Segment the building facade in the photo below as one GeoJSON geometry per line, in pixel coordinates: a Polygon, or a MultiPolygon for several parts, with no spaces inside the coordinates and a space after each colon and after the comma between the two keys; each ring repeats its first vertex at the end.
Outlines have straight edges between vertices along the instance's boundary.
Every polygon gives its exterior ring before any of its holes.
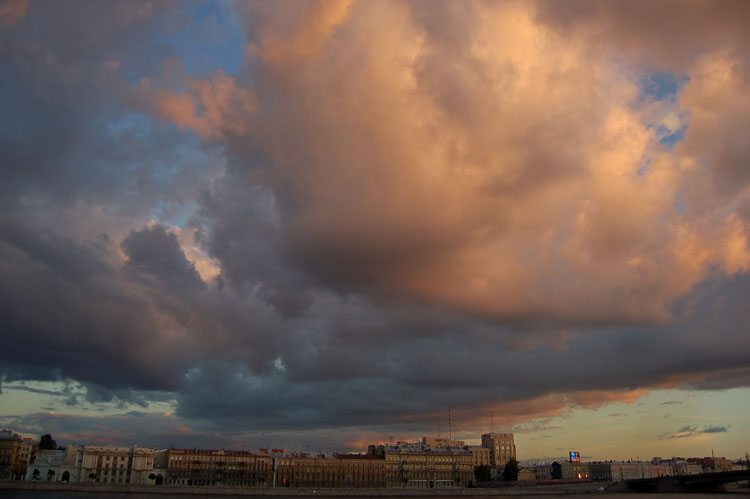
{"type": "Polygon", "coordinates": [[[481,435],[481,446],[490,449],[490,466],[497,467],[504,467],[510,459],[516,459],[516,447],[514,441],[514,435],[511,433],[489,433],[481,435]]]}
{"type": "Polygon", "coordinates": [[[28,466],[26,480],[41,481],[72,481],[70,478],[71,475],[70,470],[65,469],[65,463],[67,452],[66,450],[37,450],[34,456],[33,462],[28,466]]]}
{"type": "Polygon", "coordinates": [[[244,451],[224,450],[170,449],[167,452],[167,483],[176,485],[197,486],[203,485],[226,486],[267,486],[271,485],[272,467],[272,459],[269,455],[244,451]]]}
{"type": "Polygon", "coordinates": [[[85,445],[80,447],[68,446],[68,461],[75,460],[75,466],[78,470],[78,481],[114,484],[148,484],[153,483],[148,476],[153,473],[154,457],[156,450],[152,448],[116,446],[99,446],[85,445]]]}
{"type": "Polygon", "coordinates": [[[702,467],[702,472],[721,472],[734,470],[732,462],[724,457],[704,457],[702,458],[688,458],[686,463],[702,467]]]}
{"type": "Polygon", "coordinates": [[[532,468],[520,468],[519,471],[517,480],[520,481],[531,482],[536,481],[536,474],[532,468]]]}
{"type": "Polygon", "coordinates": [[[552,465],[541,464],[543,465],[537,465],[532,468],[534,472],[536,481],[547,481],[552,480],[552,465]]]}
{"type": "Polygon", "coordinates": [[[0,480],[10,480],[14,478],[15,469],[19,452],[21,437],[8,430],[2,430],[0,433],[0,480]]]}
{"type": "Polygon", "coordinates": [[[420,443],[408,444],[369,446],[368,453],[382,456],[385,460],[385,485],[389,487],[410,488],[428,488],[463,487],[474,481],[474,470],[472,453],[468,449],[450,448],[433,448],[420,443]]]}
{"type": "Polygon", "coordinates": [[[424,436],[422,439],[422,444],[431,447],[464,447],[465,442],[461,440],[453,440],[445,438],[437,437],[430,437],[424,436]]]}
{"type": "Polygon", "coordinates": [[[36,448],[36,444],[31,438],[23,437],[9,430],[2,430],[0,433],[0,480],[22,480],[25,478],[29,464],[33,458],[36,448]]]}
{"type": "Polygon", "coordinates": [[[336,454],[329,456],[321,454],[313,455],[302,453],[276,457],[274,461],[274,477],[273,484],[277,487],[281,487],[362,488],[384,487],[385,483],[385,460],[381,457],[373,455],[351,454],[336,454]]]}
{"type": "Polygon", "coordinates": [[[469,451],[472,455],[472,460],[474,468],[477,468],[481,466],[491,466],[490,449],[485,447],[477,446],[465,446],[464,448],[469,451]]]}
{"type": "Polygon", "coordinates": [[[666,464],[653,464],[649,462],[595,462],[591,464],[591,474],[592,480],[599,481],[618,481],[647,478],[654,478],[662,476],[669,476],[673,474],[673,468],[666,464]]]}
{"type": "Polygon", "coordinates": [[[109,446],[78,446],[70,445],[64,450],[37,450],[25,476],[26,480],[102,483],[111,484],[151,484],[156,483],[150,477],[154,470],[154,457],[156,449],[139,447],[109,446]]]}
{"type": "Polygon", "coordinates": [[[585,480],[587,481],[592,479],[591,472],[591,463],[581,462],[563,462],[561,465],[562,479],[567,480],[585,480]]]}

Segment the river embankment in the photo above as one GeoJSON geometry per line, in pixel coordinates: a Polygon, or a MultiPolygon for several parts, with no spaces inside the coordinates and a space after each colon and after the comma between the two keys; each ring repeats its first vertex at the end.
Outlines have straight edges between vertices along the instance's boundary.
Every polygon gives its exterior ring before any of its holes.
{"type": "Polygon", "coordinates": [[[128,494],[179,495],[202,496],[209,495],[259,497],[271,496],[288,497],[300,496],[331,497],[457,497],[482,497],[506,495],[554,495],[606,493],[609,483],[586,483],[514,486],[499,488],[455,488],[433,489],[403,489],[381,488],[374,489],[342,488],[335,489],[317,488],[269,488],[256,487],[252,488],[205,486],[196,487],[141,485],[94,484],[81,483],[9,481],[0,483],[0,490],[74,492],[78,493],[105,494],[121,493],[128,494]]]}

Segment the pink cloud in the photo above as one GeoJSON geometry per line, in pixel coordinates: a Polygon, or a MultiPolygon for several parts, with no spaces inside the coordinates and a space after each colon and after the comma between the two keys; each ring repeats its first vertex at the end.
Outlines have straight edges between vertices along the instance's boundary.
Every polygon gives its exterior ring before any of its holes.
{"type": "Polygon", "coordinates": [[[122,85],[121,90],[124,99],[134,108],[148,112],[165,121],[173,123],[180,127],[193,130],[198,136],[207,141],[223,141],[244,136],[250,132],[251,120],[257,105],[254,93],[237,85],[235,78],[227,75],[221,69],[207,78],[188,78],[179,76],[187,90],[175,91],[154,86],[149,78],[142,78],[137,89],[122,85]]]}
{"type": "Polygon", "coordinates": [[[25,17],[28,7],[28,0],[3,0],[0,4],[0,22],[7,28],[11,28],[20,20],[25,17]]]}
{"type": "MultiPolygon", "coordinates": [[[[291,251],[305,267],[333,285],[371,291],[384,296],[404,296],[479,315],[508,320],[544,316],[576,321],[664,322],[670,319],[668,305],[703,280],[717,263],[730,273],[747,271],[750,253],[745,244],[746,222],[714,214],[700,221],[679,212],[674,203],[677,194],[694,185],[689,165],[698,159],[691,151],[699,137],[688,131],[685,146],[669,152],[659,145],[659,137],[632,105],[639,92],[633,78],[586,37],[569,37],[524,3],[477,4],[465,9],[424,11],[418,5],[394,4],[318,5],[290,16],[270,5],[261,9],[259,28],[262,41],[252,51],[258,96],[270,104],[254,114],[249,139],[273,165],[253,178],[290,194],[296,208],[284,228],[291,251]],[[437,26],[454,25],[451,44],[437,26]],[[299,54],[294,64],[277,64],[291,53],[299,54]]],[[[190,98],[179,96],[164,101],[162,113],[184,124],[195,119],[190,98]]],[[[699,70],[685,89],[685,114],[697,109],[689,98],[703,77],[699,70]]]]}

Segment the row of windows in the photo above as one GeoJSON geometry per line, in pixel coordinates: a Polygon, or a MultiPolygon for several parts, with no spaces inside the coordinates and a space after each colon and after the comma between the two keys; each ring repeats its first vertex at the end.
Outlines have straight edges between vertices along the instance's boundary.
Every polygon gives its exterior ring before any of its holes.
{"type": "Polygon", "coordinates": [[[186,454],[187,455],[175,456],[169,456],[169,461],[204,461],[209,462],[213,461],[227,463],[246,463],[258,461],[267,462],[271,462],[271,459],[260,459],[254,456],[250,457],[236,457],[214,456],[197,456],[186,454]]]}
{"type": "Polygon", "coordinates": [[[227,466],[217,463],[190,462],[186,461],[187,462],[175,463],[169,463],[169,469],[255,469],[260,469],[264,470],[269,467],[264,463],[232,463],[227,466]]]}

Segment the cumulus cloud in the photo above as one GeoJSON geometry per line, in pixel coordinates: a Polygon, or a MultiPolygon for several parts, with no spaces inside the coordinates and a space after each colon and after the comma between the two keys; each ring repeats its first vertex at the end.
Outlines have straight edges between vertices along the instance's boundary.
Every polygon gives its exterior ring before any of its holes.
{"type": "MultiPolygon", "coordinates": [[[[0,351],[2,380],[73,380],[87,387],[77,400],[133,404],[144,408],[167,392],[178,402],[174,416],[128,415],[110,422],[124,432],[103,437],[122,442],[144,423],[190,443],[232,429],[320,442],[308,432],[348,426],[337,441],[351,445],[390,434],[417,434],[447,400],[454,409],[457,431],[487,426],[491,409],[499,424],[520,429],[550,429],[549,419],[577,407],[597,408],[619,400],[628,403],[659,388],[719,389],[750,385],[747,297],[750,293],[750,178],[747,174],[748,80],[746,2],[727,2],[724,10],[707,3],[579,2],[310,2],[294,4],[238,3],[234,7],[246,39],[237,71],[215,67],[195,75],[180,44],[191,29],[179,8],[164,2],[82,3],[59,9],[30,3],[22,16],[0,34],[0,86],[9,98],[0,103],[0,148],[3,153],[0,231],[0,328],[8,347],[0,351]],[[653,89],[656,74],[676,83],[667,90],[653,89]]],[[[24,427],[53,423],[73,441],[91,421],[37,416],[17,420],[24,427]]],[[[722,427],[689,427],[669,436],[719,432],[722,427]]]]}
{"type": "Polygon", "coordinates": [[[286,219],[281,229],[290,261],[327,286],[381,296],[396,296],[439,304],[458,311],[506,320],[603,321],[668,321],[667,305],[705,277],[710,266],[723,263],[729,274],[746,267],[745,223],[733,217],[709,216],[711,226],[699,231],[675,207],[684,165],[658,146],[658,136],[644,128],[640,114],[629,105],[639,90],[610,60],[577,39],[568,39],[534,22],[536,13],[526,6],[511,3],[462,6],[399,3],[379,6],[355,4],[346,9],[305,19],[311,23],[327,21],[325,28],[311,28],[303,22],[288,24],[271,15],[248,15],[250,26],[262,34],[252,54],[254,85],[262,100],[275,103],[258,109],[257,121],[266,124],[248,137],[269,161],[256,177],[273,188],[286,219]],[[281,30],[289,41],[315,33],[314,52],[293,43],[305,56],[298,64],[275,64],[274,56],[282,43],[274,30],[281,30]],[[371,36],[384,21],[392,27],[373,46],[371,36]],[[368,53],[366,59],[350,57],[354,53],[368,53]]]}

